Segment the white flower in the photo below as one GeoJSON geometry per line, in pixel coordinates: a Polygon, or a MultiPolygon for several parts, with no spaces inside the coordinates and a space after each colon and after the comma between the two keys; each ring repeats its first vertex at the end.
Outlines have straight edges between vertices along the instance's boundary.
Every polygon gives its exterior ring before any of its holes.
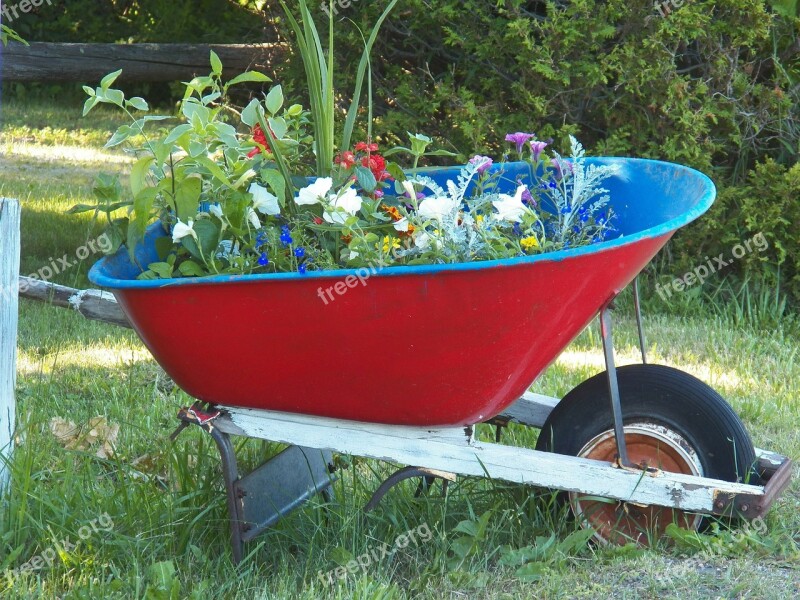
{"type": "Polygon", "coordinates": [[[193,228],[193,219],[188,219],[188,225],[178,221],[175,225],[173,229],[173,242],[178,243],[181,239],[185,237],[190,236],[197,240],[197,235],[193,228]]]}
{"type": "Polygon", "coordinates": [[[260,229],[262,225],[258,216],[255,211],[252,207],[248,207],[247,212],[247,218],[250,223],[254,229],[260,229]]]}
{"type": "Polygon", "coordinates": [[[278,198],[272,194],[264,187],[254,183],[250,185],[248,192],[253,195],[253,206],[255,209],[263,214],[275,216],[280,214],[280,208],[278,198]]]}
{"type": "Polygon", "coordinates": [[[420,204],[418,210],[418,214],[425,219],[436,219],[440,220],[444,217],[452,212],[456,207],[456,203],[452,198],[445,196],[435,196],[424,199],[420,204]]]}
{"type": "Polygon", "coordinates": [[[211,215],[215,216],[221,220],[222,218],[223,220],[223,212],[219,204],[213,204],[209,207],[209,211],[208,211],[211,215]]]}
{"type": "Polygon", "coordinates": [[[328,223],[344,224],[349,217],[353,216],[361,209],[362,200],[354,188],[349,188],[337,196],[331,195],[331,202],[328,210],[323,213],[323,217],[328,223]]]}
{"type": "Polygon", "coordinates": [[[403,217],[402,219],[394,223],[394,227],[396,231],[401,232],[408,232],[409,228],[409,222],[407,218],[403,217]]]}
{"type": "Polygon", "coordinates": [[[426,232],[422,232],[414,238],[414,242],[416,247],[423,251],[429,248],[434,242],[434,238],[426,232]]]}
{"type": "Polygon", "coordinates": [[[491,202],[498,212],[496,218],[513,222],[519,222],[527,209],[521,199],[527,186],[521,185],[517,189],[516,193],[513,197],[507,194],[499,194],[500,200],[491,202]]]}
{"type": "Polygon", "coordinates": [[[414,186],[410,181],[407,180],[402,182],[402,185],[408,195],[410,199],[416,199],[416,192],[414,186]]]}
{"type": "Polygon", "coordinates": [[[333,184],[332,178],[319,178],[313,183],[306,187],[299,190],[298,195],[294,201],[299,205],[312,205],[320,203],[327,195],[331,189],[333,184]]]}

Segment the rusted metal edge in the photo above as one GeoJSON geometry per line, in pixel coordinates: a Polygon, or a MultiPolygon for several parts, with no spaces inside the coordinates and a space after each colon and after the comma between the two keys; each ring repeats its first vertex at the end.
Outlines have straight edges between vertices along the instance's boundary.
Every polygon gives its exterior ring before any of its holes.
{"type": "Polygon", "coordinates": [[[770,474],[762,494],[727,494],[715,489],[713,514],[721,516],[735,516],[747,519],[754,519],[764,516],[777,498],[786,488],[791,480],[793,472],[793,462],[785,457],[780,466],[770,474]]]}

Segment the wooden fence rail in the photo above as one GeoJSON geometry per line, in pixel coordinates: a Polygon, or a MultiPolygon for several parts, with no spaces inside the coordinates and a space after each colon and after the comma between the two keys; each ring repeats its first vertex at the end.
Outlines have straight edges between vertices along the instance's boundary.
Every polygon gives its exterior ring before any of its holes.
{"type": "Polygon", "coordinates": [[[210,71],[209,55],[212,48],[222,60],[226,79],[253,68],[271,75],[275,67],[287,54],[285,46],[275,43],[253,45],[175,44],[90,44],[68,43],[32,43],[28,46],[13,42],[0,51],[1,76],[4,81],[30,82],[37,81],[91,83],[118,69],[124,69],[120,82],[146,81],[151,82],[188,80],[197,75],[207,75],[210,71]]]}
{"type": "Polygon", "coordinates": [[[18,301],[16,293],[7,293],[14,289],[19,273],[20,251],[20,205],[18,201],[0,198],[0,496],[9,482],[9,472],[7,468],[13,451],[16,407],[15,401],[17,332],[18,322],[18,301]]]}
{"type": "Polygon", "coordinates": [[[130,323],[114,297],[111,293],[95,289],[79,290],[26,277],[19,277],[19,296],[25,298],[48,303],[54,306],[73,309],[78,311],[86,318],[124,327],[131,328],[130,323]]]}

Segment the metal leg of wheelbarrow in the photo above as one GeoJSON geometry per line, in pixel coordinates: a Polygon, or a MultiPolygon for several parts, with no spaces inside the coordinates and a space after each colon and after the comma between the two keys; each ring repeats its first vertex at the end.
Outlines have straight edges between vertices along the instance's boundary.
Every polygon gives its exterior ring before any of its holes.
{"type": "Polygon", "coordinates": [[[611,406],[613,417],[618,460],[621,465],[627,467],[635,467],[629,463],[625,437],[619,389],[614,357],[612,329],[612,318],[610,305],[606,305],[600,312],[601,335],[602,337],[611,406]]]}
{"type": "Polygon", "coordinates": [[[639,277],[637,276],[633,282],[633,293],[635,314],[640,347],[643,364],[647,364],[646,349],[646,345],[643,326],[641,303],[639,284],[639,277]]]}
{"type": "Polygon", "coordinates": [[[290,446],[246,475],[240,476],[234,449],[229,435],[207,422],[200,426],[212,436],[220,453],[230,521],[233,562],[238,565],[242,560],[244,543],[251,540],[314,495],[320,492],[327,503],[333,498],[333,461],[331,452],[297,446],[290,446]]]}

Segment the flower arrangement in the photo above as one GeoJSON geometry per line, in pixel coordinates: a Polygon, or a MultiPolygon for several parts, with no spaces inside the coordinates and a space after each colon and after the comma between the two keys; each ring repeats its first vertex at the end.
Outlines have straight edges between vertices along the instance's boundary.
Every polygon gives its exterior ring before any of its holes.
{"type": "Polygon", "coordinates": [[[327,59],[306,3],[300,0],[300,20],[281,2],[296,36],[309,81],[311,110],[286,102],[280,84],[239,111],[227,98],[231,87],[248,82],[270,82],[264,74],[250,71],[223,83],[221,60],[211,52],[211,74],[189,81],[180,108],[181,123],[165,129],[172,116],[151,114],[147,102],[112,87],[120,71],[107,75],[96,89],[87,87],[86,115],[99,103],[116,104],[132,121],[115,132],[106,146],[129,143],[136,158],[130,177],[131,199],[125,200],[118,178],[100,175],[94,190],[98,204],[73,206],[72,212],[94,211],[105,215],[114,253],[124,242],[132,253],[150,224],[158,219],[168,235],[158,240],[159,261],[143,266],[142,279],[284,272],[478,261],[529,255],[600,242],[615,232],[603,181],[620,173],[616,166],[586,164],[583,146],[572,137],[569,160],[549,150],[552,144],[524,131],[507,135],[510,149],[498,163],[486,156],[473,156],[444,187],[417,169],[423,157],[455,155],[431,148],[433,140],[421,134],[409,134],[409,144],[382,152],[367,128],[367,140],[350,145],[362,87],[369,64],[369,53],[380,26],[397,1],[390,3],[367,41],[358,72],[356,88],[338,150],[334,144],[333,65],[333,20],[330,25],[327,59]],[[508,181],[510,158],[527,163],[530,178],[508,181]],[[389,159],[401,155],[409,157],[410,171],[389,159]]]}

